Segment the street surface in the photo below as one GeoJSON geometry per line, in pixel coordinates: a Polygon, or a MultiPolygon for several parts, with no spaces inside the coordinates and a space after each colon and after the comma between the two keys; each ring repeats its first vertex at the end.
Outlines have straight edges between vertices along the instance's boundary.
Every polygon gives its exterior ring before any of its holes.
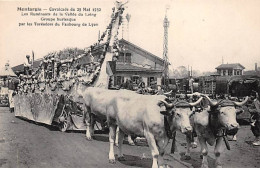
{"type": "MultiPolygon", "coordinates": [[[[56,127],[37,123],[23,119],[14,117],[14,113],[10,113],[7,107],[0,107],[0,167],[6,168],[13,167],[25,168],[44,167],[80,168],[84,167],[91,168],[103,168],[118,167],[122,168],[127,167],[152,167],[152,161],[150,151],[148,147],[145,143],[139,143],[138,146],[131,146],[126,143],[123,146],[123,151],[126,161],[117,161],[116,164],[112,164],[108,163],[108,154],[109,146],[107,134],[97,134],[92,141],[87,141],[85,138],[85,132],[81,132],[73,131],[64,133],[59,131],[56,127]]],[[[260,147],[255,147],[251,145],[254,137],[248,125],[244,126],[242,125],[237,135],[238,139],[237,141],[229,141],[231,148],[228,152],[223,142],[223,146],[224,153],[221,157],[223,163],[223,167],[236,167],[240,168],[248,167],[252,168],[255,167],[260,168],[260,147]]],[[[177,135],[177,142],[178,152],[169,155],[171,144],[168,145],[166,153],[164,157],[166,163],[171,167],[185,168],[190,167],[200,167],[202,159],[200,159],[199,147],[191,150],[191,160],[187,161],[183,159],[186,144],[184,136],[178,132],[177,135]]],[[[213,147],[209,147],[210,150],[208,159],[209,163],[209,167],[214,167],[214,160],[213,147]]]]}

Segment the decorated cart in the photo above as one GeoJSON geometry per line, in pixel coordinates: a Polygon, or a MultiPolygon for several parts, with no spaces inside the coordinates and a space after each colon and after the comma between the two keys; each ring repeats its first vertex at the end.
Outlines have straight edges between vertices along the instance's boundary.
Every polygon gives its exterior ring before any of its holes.
{"type": "Polygon", "coordinates": [[[61,131],[85,129],[84,106],[81,97],[72,97],[71,92],[76,82],[81,82],[85,87],[94,86],[109,88],[110,76],[112,76],[112,71],[109,64],[117,59],[119,52],[119,44],[117,36],[119,27],[122,21],[122,16],[124,9],[124,4],[116,1],[116,6],[112,10],[111,20],[105,31],[101,36],[98,42],[87,48],[86,49],[68,48],[61,51],[50,53],[43,57],[43,59],[38,69],[31,68],[24,74],[19,75],[20,82],[18,86],[17,93],[14,98],[15,106],[15,116],[22,117],[33,121],[50,125],[58,125],[61,131]]]}

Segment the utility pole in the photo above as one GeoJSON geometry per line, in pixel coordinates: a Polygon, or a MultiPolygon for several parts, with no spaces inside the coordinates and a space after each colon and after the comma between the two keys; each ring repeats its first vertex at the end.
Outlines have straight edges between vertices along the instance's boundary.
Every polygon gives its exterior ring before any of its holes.
{"type": "Polygon", "coordinates": [[[169,75],[169,69],[168,64],[169,66],[168,51],[168,35],[169,21],[167,16],[167,12],[169,8],[169,6],[166,6],[166,10],[164,19],[163,24],[164,30],[164,34],[163,51],[163,55],[164,63],[162,76],[163,78],[163,85],[168,85],[169,75]]]}
{"type": "Polygon", "coordinates": [[[127,41],[129,41],[129,24],[131,17],[131,16],[128,12],[126,16],[127,22],[127,41]]]}

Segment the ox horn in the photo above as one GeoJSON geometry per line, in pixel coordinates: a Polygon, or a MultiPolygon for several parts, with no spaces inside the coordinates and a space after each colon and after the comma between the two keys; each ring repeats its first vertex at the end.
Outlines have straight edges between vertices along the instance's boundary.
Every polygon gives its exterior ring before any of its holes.
{"type": "Polygon", "coordinates": [[[243,105],[248,101],[249,97],[247,95],[245,99],[245,100],[241,102],[235,102],[233,103],[237,106],[242,106],[243,105]]]}
{"type": "Polygon", "coordinates": [[[203,97],[200,97],[197,101],[193,103],[188,103],[192,106],[196,106],[202,101],[203,97]]]}
{"type": "Polygon", "coordinates": [[[174,104],[172,103],[170,104],[163,100],[159,100],[165,105],[166,108],[170,108],[174,107],[174,104]]]}
{"type": "Polygon", "coordinates": [[[197,96],[201,96],[202,94],[198,92],[195,92],[191,94],[187,94],[188,97],[197,96]]]}
{"type": "Polygon", "coordinates": [[[206,95],[201,95],[207,99],[210,105],[210,106],[214,107],[212,106],[217,106],[218,104],[218,102],[214,102],[206,95]]]}
{"type": "Polygon", "coordinates": [[[172,93],[172,89],[171,91],[164,93],[164,95],[170,95],[172,93]]]}

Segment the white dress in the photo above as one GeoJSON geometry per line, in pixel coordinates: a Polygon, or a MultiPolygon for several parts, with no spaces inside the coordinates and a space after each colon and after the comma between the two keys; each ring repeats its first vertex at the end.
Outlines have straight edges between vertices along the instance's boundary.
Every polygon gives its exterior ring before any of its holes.
{"type": "Polygon", "coordinates": [[[10,108],[14,108],[14,99],[12,95],[13,94],[13,90],[8,90],[8,94],[9,104],[10,108]]]}

